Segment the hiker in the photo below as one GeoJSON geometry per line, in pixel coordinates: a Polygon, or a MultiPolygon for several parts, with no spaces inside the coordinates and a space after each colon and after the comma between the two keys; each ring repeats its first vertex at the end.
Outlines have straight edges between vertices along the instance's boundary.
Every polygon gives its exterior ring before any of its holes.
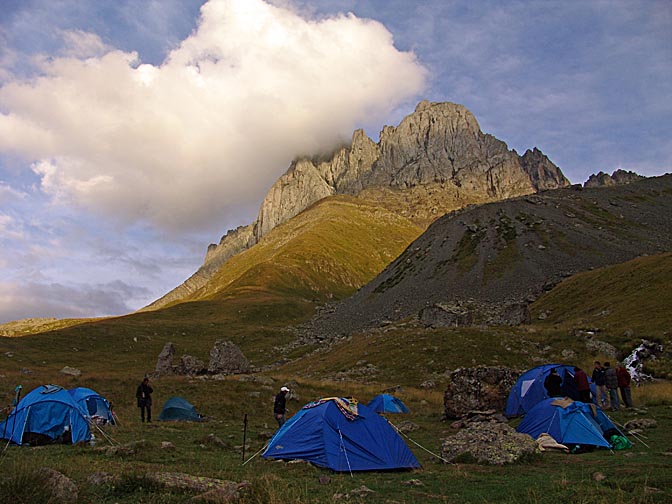
{"type": "Polygon", "coordinates": [[[617,363],[617,367],[616,371],[618,384],[618,388],[620,389],[621,395],[624,405],[624,407],[629,408],[633,406],[631,396],[631,391],[630,386],[631,380],[631,376],[627,369],[623,364],[617,363]]]}
{"type": "Polygon", "coordinates": [[[609,393],[610,407],[611,411],[616,411],[620,409],[618,394],[618,379],[617,374],[615,369],[610,367],[610,363],[605,361],[604,365],[605,373],[605,385],[609,393]]]}
{"type": "Polygon", "coordinates": [[[589,383],[587,374],[583,370],[576,365],[574,368],[574,379],[579,396],[579,401],[586,403],[591,403],[591,396],[589,383]]]}
{"type": "Polygon", "coordinates": [[[147,423],[151,423],[151,407],[152,403],[151,394],[153,393],[153,389],[149,383],[149,378],[145,377],[142,382],[138,387],[136,391],[137,404],[141,411],[141,419],[144,424],[145,420],[145,410],[146,412],[147,423]]]}
{"type": "Polygon", "coordinates": [[[544,382],[544,386],[550,398],[551,397],[559,397],[563,396],[561,388],[562,384],[562,379],[557,373],[556,368],[552,368],[549,375],[546,378],[544,382]]]}
{"type": "Polygon", "coordinates": [[[286,396],[289,391],[287,387],[283,386],[275,397],[274,404],[274,417],[278,423],[279,427],[282,427],[286,420],[285,414],[286,412],[286,396]]]}
{"type": "Polygon", "coordinates": [[[596,391],[596,397],[595,397],[597,406],[604,409],[608,409],[610,405],[605,384],[605,371],[600,362],[598,361],[594,361],[595,366],[592,375],[592,380],[595,385],[596,391]]]}

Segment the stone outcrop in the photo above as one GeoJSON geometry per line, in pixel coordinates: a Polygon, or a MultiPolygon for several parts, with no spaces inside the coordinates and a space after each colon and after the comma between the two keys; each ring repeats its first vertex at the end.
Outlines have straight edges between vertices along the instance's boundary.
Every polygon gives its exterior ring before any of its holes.
{"type": "Polygon", "coordinates": [[[611,176],[601,171],[597,174],[592,174],[584,184],[584,187],[596,187],[611,186],[628,184],[646,178],[632,171],[627,171],[619,169],[614,171],[611,176]]]}
{"type": "Polygon", "coordinates": [[[206,367],[204,361],[190,355],[183,355],[180,359],[179,363],[174,369],[174,373],[181,375],[186,375],[190,376],[202,374],[206,372],[206,367]]]}
{"type": "Polygon", "coordinates": [[[450,380],[444,395],[444,406],[446,418],[457,419],[468,416],[470,412],[488,410],[493,409],[497,411],[504,411],[508,394],[518,378],[520,373],[505,367],[490,367],[481,366],[473,368],[461,368],[454,371],[450,374],[450,380]]]}
{"type": "MultiPolygon", "coordinates": [[[[569,185],[561,170],[536,148],[520,156],[503,142],[483,132],[473,114],[461,104],[421,102],[397,127],[384,126],[377,144],[361,130],[354,131],[351,142],[322,157],[296,159],[286,173],[275,182],[261,204],[257,219],[254,223],[228,232],[217,245],[210,245],[203,266],[183,284],[145,308],[155,309],[188,296],[204,286],[220,267],[234,255],[252,246],[276,227],[292,218],[321,199],[337,194],[357,195],[372,190],[414,191],[423,186],[448,195],[451,201],[491,201],[569,185]]],[[[442,213],[460,207],[453,204],[442,213]]],[[[441,201],[440,197],[431,200],[441,201]]]]}
{"type": "Polygon", "coordinates": [[[161,352],[158,357],[155,370],[159,375],[164,374],[173,374],[173,356],[175,351],[173,343],[167,342],[164,346],[161,352]]]}
{"type": "Polygon", "coordinates": [[[208,373],[213,374],[229,374],[246,373],[250,372],[250,364],[248,360],[237,346],[231,342],[221,339],[216,341],[210,352],[210,360],[208,366],[208,373]]]}
{"type": "Polygon", "coordinates": [[[490,422],[472,424],[454,435],[443,440],[441,455],[446,462],[474,462],[486,465],[501,465],[513,463],[528,458],[540,451],[535,440],[527,434],[520,434],[504,423],[490,422]]]}

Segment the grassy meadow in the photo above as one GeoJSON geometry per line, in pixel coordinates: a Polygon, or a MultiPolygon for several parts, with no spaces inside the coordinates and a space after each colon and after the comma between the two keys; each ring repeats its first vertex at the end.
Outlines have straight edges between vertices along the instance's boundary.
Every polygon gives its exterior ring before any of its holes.
{"type": "MultiPolygon", "coordinates": [[[[669,253],[587,273],[568,279],[532,305],[533,325],[517,327],[481,327],[428,329],[404,322],[350,337],[330,346],[287,347],[297,337],[288,327],[311,317],[315,307],[314,295],[320,289],[294,290],[291,277],[271,273],[289,269],[254,269],[270,275],[262,283],[241,264],[240,273],[225,289],[162,310],[93,321],[22,337],[0,338],[0,406],[10,405],[15,386],[21,384],[25,393],[42,384],[53,383],[68,388],[86,385],[107,397],[113,403],[120,425],[97,435],[97,445],[29,447],[3,445],[0,460],[0,502],[49,502],[37,471],[46,466],[62,472],[78,484],[80,502],[121,503],[187,503],[194,495],[161,487],[146,478],[147,473],[172,472],[250,483],[241,500],[245,503],[302,503],[357,502],[404,503],[663,503],[672,501],[672,384],[663,379],[632,389],[636,408],[609,414],[619,424],[638,417],[656,420],[658,427],[643,431],[630,450],[613,452],[601,450],[579,455],[545,453],[518,465],[498,467],[466,463],[448,464],[438,461],[442,439],[456,432],[443,417],[443,395],[451,370],[478,365],[501,365],[523,370],[547,362],[572,363],[591,370],[593,359],[608,360],[606,355],[591,353],[576,329],[595,329],[598,338],[615,346],[621,357],[643,338],[657,339],[670,348],[669,315],[672,305],[668,295],[670,263],[669,253]],[[298,398],[288,403],[290,416],[309,401],[328,396],[353,396],[364,402],[391,386],[411,409],[410,415],[388,417],[394,424],[408,419],[420,428],[409,433],[407,443],[422,465],[422,470],[339,474],[302,463],[269,462],[256,455],[277,427],[271,414],[274,395],[282,384],[289,384],[298,398]],[[213,342],[223,337],[238,345],[259,372],[221,379],[167,376],[154,380],[154,418],[171,395],[185,396],[208,421],[200,423],[142,423],[133,393],[144,374],[152,371],[163,345],[170,340],[176,347],[176,358],[188,353],[207,362],[213,342]],[[97,471],[116,475],[114,483],[95,485],[88,478],[97,471]],[[135,444],[133,453],[108,454],[99,447],[135,444]],[[65,365],[81,369],[81,376],[73,377],[59,373],[65,365]],[[245,465],[242,451],[244,414],[248,419],[245,465]],[[646,316],[628,310],[636,303],[644,303],[646,316]],[[213,445],[207,436],[217,436],[223,443],[213,445]],[[434,381],[434,389],[420,387],[426,381],[434,381]]],[[[303,261],[315,268],[306,278],[319,278],[315,271],[328,267],[316,261],[319,253],[303,261]]],[[[662,376],[670,362],[669,350],[658,359],[662,376]]],[[[361,282],[377,265],[361,260],[366,272],[353,283],[361,282]]],[[[267,260],[284,262],[282,253],[267,260]]]]}

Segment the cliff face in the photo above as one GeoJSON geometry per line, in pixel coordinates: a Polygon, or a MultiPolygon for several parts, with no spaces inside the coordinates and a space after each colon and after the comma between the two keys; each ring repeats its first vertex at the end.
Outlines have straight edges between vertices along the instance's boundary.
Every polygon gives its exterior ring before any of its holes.
{"type": "Polygon", "coordinates": [[[323,198],[337,194],[360,195],[403,194],[407,214],[427,214],[415,207],[432,206],[431,213],[439,215],[469,203],[499,200],[569,185],[561,170],[536,148],[521,157],[503,142],[482,132],[473,114],[463,106],[451,103],[432,103],[424,101],[396,127],[386,126],[381,133],[379,142],[375,143],[361,130],[355,131],[350,145],[341,147],[324,159],[299,159],[293,162],[288,171],[273,184],[262,202],[256,222],[226,234],[218,245],[209,245],[204,265],[182,285],[148,307],[157,308],[188,295],[207,283],[208,279],[232,256],[254,245],[272,230],[323,198]]]}
{"type": "Polygon", "coordinates": [[[620,169],[614,171],[611,176],[601,171],[597,174],[591,175],[588,180],[584,183],[584,187],[588,188],[593,187],[597,187],[622,185],[636,182],[646,177],[641,176],[634,172],[620,169]]]}

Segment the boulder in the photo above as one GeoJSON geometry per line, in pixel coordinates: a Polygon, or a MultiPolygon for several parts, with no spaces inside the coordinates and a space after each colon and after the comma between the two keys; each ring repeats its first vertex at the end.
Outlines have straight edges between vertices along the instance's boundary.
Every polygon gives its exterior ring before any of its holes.
{"type": "Polygon", "coordinates": [[[203,374],[206,370],[205,363],[201,360],[193,356],[189,355],[183,355],[180,359],[180,361],[178,365],[174,367],[174,371],[176,374],[193,376],[194,375],[203,374]]]}
{"type": "Polygon", "coordinates": [[[167,342],[164,346],[161,352],[158,357],[156,367],[155,369],[157,373],[162,374],[173,374],[173,357],[175,349],[173,343],[167,342]]]}
{"type": "Polygon", "coordinates": [[[448,462],[467,461],[490,465],[502,465],[516,462],[539,452],[538,446],[535,440],[528,435],[519,433],[505,423],[476,423],[443,440],[441,456],[448,462]]]}
{"type": "Polygon", "coordinates": [[[208,373],[215,374],[227,374],[248,373],[250,370],[250,363],[239,348],[233,342],[221,339],[216,341],[210,352],[210,360],[208,366],[208,373]]]}
{"type": "Polygon", "coordinates": [[[504,410],[509,392],[520,375],[520,373],[509,368],[503,367],[490,367],[481,366],[473,368],[460,368],[450,373],[450,381],[444,395],[444,405],[446,418],[459,419],[468,416],[470,412],[492,410],[500,411],[504,410]]]}
{"type": "Polygon", "coordinates": [[[77,486],[70,478],[59,472],[50,468],[44,467],[37,472],[44,481],[45,488],[48,488],[53,498],[54,499],[48,502],[67,503],[72,503],[77,502],[78,496],[78,490],[77,486]]]}

